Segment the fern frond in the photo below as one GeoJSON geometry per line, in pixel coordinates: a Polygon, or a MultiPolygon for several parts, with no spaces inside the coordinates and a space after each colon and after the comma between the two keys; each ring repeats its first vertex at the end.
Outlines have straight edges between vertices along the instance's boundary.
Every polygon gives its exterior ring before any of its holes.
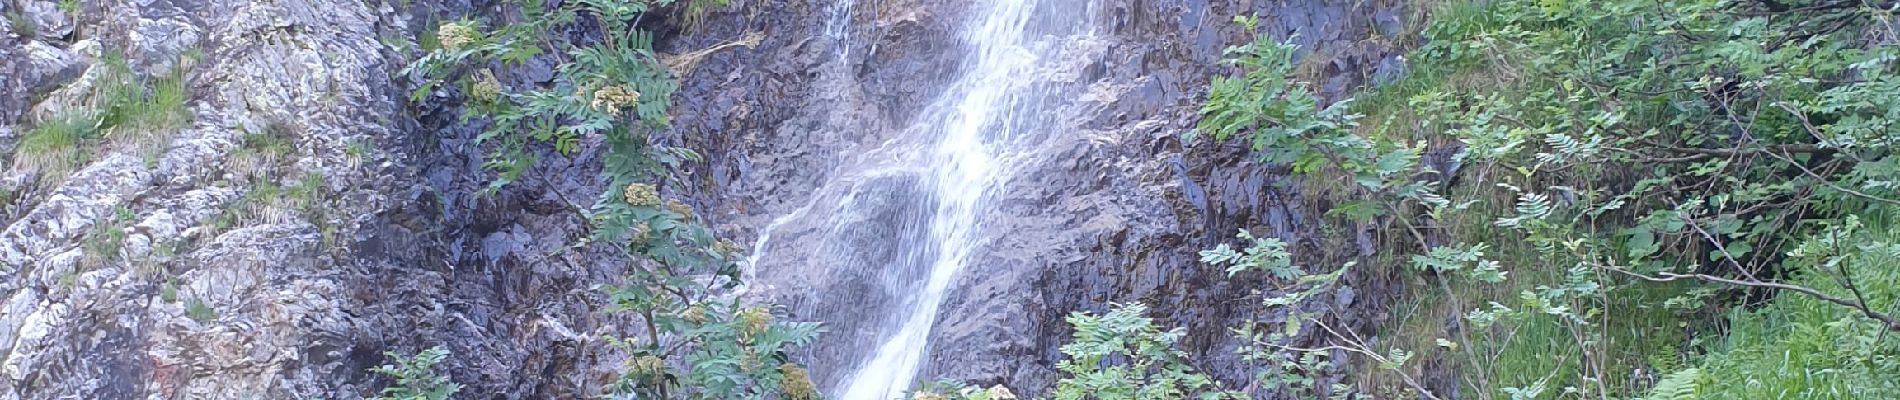
{"type": "Polygon", "coordinates": [[[1657,383],[1643,400],[1690,400],[1697,399],[1697,389],[1702,376],[1700,370],[1695,368],[1691,368],[1672,373],[1657,383]]]}

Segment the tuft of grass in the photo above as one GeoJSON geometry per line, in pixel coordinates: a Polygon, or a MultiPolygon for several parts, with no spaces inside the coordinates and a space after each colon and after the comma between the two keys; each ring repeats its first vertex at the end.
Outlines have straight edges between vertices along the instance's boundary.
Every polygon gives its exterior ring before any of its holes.
{"type": "Polygon", "coordinates": [[[5,12],[5,16],[13,32],[21,37],[28,38],[32,38],[36,37],[37,31],[37,25],[31,20],[27,18],[18,10],[5,12]]]}
{"type": "Polygon", "coordinates": [[[136,260],[138,267],[138,272],[145,274],[145,276],[161,276],[165,271],[165,264],[176,257],[178,244],[174,242],[166,241],[159,241],[154,243],[151,252],[144,257],[136,260]]]}
{"type": "Polygon", "coordinates": [[[62,177],[88,160],[90,154],[86,149],[99,138],[98,120],[88,115],[68,115],[45,122],[29,131],[21,138],[15,153],[14,170],[33,170],[49,176],[62,177]]]}
{"type": "Polygon", "coordinates": [[[370,143],[367,139],[356,139],[350,141],[345,148],[345,152],[346,156],[359,160],[363,159],[368,155],[370,143]]]}
{"type": "Polygon", "coordinates": [[[439,38],[434,34],[440,27],[442,22],[435,16],[431,15],[425,25],[423,30],[424,34],[415,35],[416,37],[417,46],[422,53],[428,53],[442,48],[439,38]]]}
{"type": "Polygon", "coordinates": [[[176,278],[171,278],[166,280],[160,289],[160,300],[166,303],[174,303],[178,301],[178,294],[179,288],[176,278]]]}
{"type": "Polygon", "coordinates": [[[115,51],[107,53],[101,58],[105,73],[93,98],[93,105],[103,111],[103,123],[107,126],[144,133],[180,129],[191,121],[185,105],[189,99],[188,87],[188,72],[183,63],[162,76],[149,79],[140,77],[133,71],[124,55],[115,51]]]}
{"type": "Polygon", "coordinates": [[[308,172],[294,185],[287,188],[285,192],[287,201],[297,209],[302,210],[317,206],[320,200],[320,195],[324,193],[327,183],[326,178],[319,172],[308,172]]]}
{"type": "Polygon", "coordinates": [[[84,264],[94,267],[103,266],[120,257],[120,251],[128,234],[122,226],[136,218],[135,212],[126,206],[119,206],[114,211],[114,215],[102,221],[95,223],[94,230],[83,245],[85,258],[84,264]]]}
{"type": "Polygon", "coordinates": [[[321,173],[309,172],[288,186],[266,178],[255,178],[249,191],[243,196],[227,205],[224,210],[206,222],[210,235],[217,235],[246,222],[259,221],[275,223],[286,222],[294,218],[301,218],[317,225],[321,229],[328,230],[324,217],[322,201],[327,190],[327,181],[321,173]]]}
{"type": "Polygon", "coordinates": [[[267,179],[290,158],[293,148],[292,138],[287,128],[280,124],[270,124],[261,132],[248,132],[239,138],[239,147],[231,155],[226,168],[230,171],[236,172],[245,179],[250,180],[267,179]]]}
{"type": "Polygon", "coordinates": [[[218,316],[215,310],[206,303],[199,299],[192,299],[188,302],[186,311],[188,317],[201,323],[207,323],[216,320],[218,316]]]}
{"type": "Polygon", "coordinates": [[[127,235],[124,229],[115,225],[99,224],[84,245],[84,253],[89,265],[98,266],[106,264],[118,257],[127,235]]]}
{"type": "Polygon", "coordinates": [[[39,181],[55,184],[91,158],[95,147],[105,144],[130,148],[141,153],[152,164],[169,140],[168,132],[181,128],[191,122],[186,105],[189,100],[188,85],[185,68],[178,68],[158,79],[142,79],[133,72],[124,56],[110,50],[102,56],[101,67],[103,72],[91,92],[86,95],[86,109],[53,118],[31,129],[22,138],[12,164],[13,171],[36,171],[44,177],[39,181]]]}

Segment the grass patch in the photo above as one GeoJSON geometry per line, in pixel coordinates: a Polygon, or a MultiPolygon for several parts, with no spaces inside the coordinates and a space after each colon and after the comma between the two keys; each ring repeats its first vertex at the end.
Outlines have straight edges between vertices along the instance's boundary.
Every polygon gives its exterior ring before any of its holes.
{"type": "Polygon", "coordinates": [[[89,147],[101,137],[98,122],[95,118],[85,115],[69,115],[40,124],[27,132],[21,139],[16,150],[13,162],[15,170],[30,170],[57,177],[62,177],[87,161],[91,155],[89,147]]]}
{"type": "Polygon", "coordinates": [[[120,253],[127,235],[124,229],[114,224],[101,224],[96,226],[94,231],[84,245],[86,264],[97,267],[102,266],[120,257],[120,253]]]}
{"type": "Polygon", "coordinates": [[[224,210],[206,222],[212,236],[226,232],[239,225],[252,222],[275,223],[285,223],[300,218],[317,225],[321,229],[328,231],[324,218],[323,196],[327,191],[327,182],[321,173],[310,172],[287,185],[268,178],[254,178],[249,192],[226,206],[224,210]]]}
{"type": "Polygon", "coordinates": [[[206,303],[199,299],[191,299],[186,306],[187,317],[201,323],[208,323],[216,320],[218,316],[217,312],[206,303]]]}
{"type": "Polygon", "coordinates": [[[369,152],[370,142],[366,139],[356,139],[350,141],[345,148],[345,155],[354,159],[361,160],[365,158],[369,152]]]}
{"type": "Polygon", "coordinates": [[[101,124],[111,128],[108,134],[117,141],[129,144],[136,149],[145,150],[162,147],[164,141],[154,139],[187,126],[192,121],[187,106],[189,99],[187,66],[196,62],[187,56],[168,73],[154,78],[142,78],[133,72],[123,55],[112,52],[105,55],[102,62],[106,71],[93,99],[93,105],[102,111],[101,124]]]}
{"type": "Polygon", "coordinates": [[[442,22],[435,15],[431,14],[425,23],[421,34],[415,35],[417,46],[422,53],[428,53],[442,48],[440,40],[438,36],[434,34],[440,27],[442,22]]]}
{"type": "Polygon", "coordinates": [[[41,175],[41,182],[55,184],[92,158],[101,145],[130,149],[152,160],[169,142],[169,133],[188,125],[191,121],[187,106],[189,99],[187,72],[183,65],[156,79],[143,79],[133,72],[124,56],[116,52],[108,52],[101,58],[100,73],[80,110],[52,118],[27,131],[16,150],[12,165],[14,171],[33,171],[41,175]]]}
{"type": "Polygon", "coordinates": [[[166,280],[160,289],[160,300],[166,303],[176,303],[178,300],[178,295],[179,287],[176,278],[171,278],[166,280]]]}
{"type": "Polygon", "coordinates": [[[124,225],[133,221],[136,217],[136,212],[124,206],[120,206],[114,209],[114,216],[95,222],[93,231],[88,237],[83,245],[84,256],[82,265],[92,268],[102,267],[120,258],[127,235],[124,225]]]}
{"type": "Polygon", "coordinates": [[[37,33],[37,25],[31,20],[27,18],[18,10],[6,12],[5,16],[13,32],[21,37],[28,38],[34,38],[37,33]]]}
{"type": "Polygon", "coordinates": [[[261,132],[248,132],[239,138],[239,147],[231,155],[227,162],[226,170],[234,172],[245,179],[252,181],[272,178],[273,172],[284,166],[290,159],[293,148],[292,138],[287,128],[280,124],[272,123],[261,132]]]}

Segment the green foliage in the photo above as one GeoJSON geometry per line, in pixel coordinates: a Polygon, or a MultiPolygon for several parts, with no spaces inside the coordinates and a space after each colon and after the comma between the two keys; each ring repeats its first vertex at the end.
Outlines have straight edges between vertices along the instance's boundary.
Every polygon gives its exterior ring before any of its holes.
{"type": "Polygon", "coordinates": [[[25,38],[32,38],[36,36],[37,32],[37,24],[30,19],[26,18],[24,14],[17,10],[10,10],[5,13],[5,16],[13,33],[25,38]]]}
{"type": "Polygon", "coordinates": [[[675,298],[641,293],[642,287],[626,286],[608,289],[617,304],[608,312],[632,312],[652,319],[651,327],[662,337],[678,338],[670,343],[632,338],[613,338],[613,343],[633,356],[623,374],[610,388],[615,397],[647,398],[673,396],[687,396],[693,398],[756,398],[775,394],[784,398],[815,399],[819,393],[807,373],[784,357],[784,351],[807,344],[819,333],[818,325],[807,323],[774,323],[766,309],[705,300],[679,309],[667,307],[675,298]]]}
{"type": "Polygon", "coordinates": [[[57,8],[66,13],[71,14],[74,18],[78,18],[80,13],[82,12],[82,5],[79,0],[60,0],[57,4],[57,8]]]}
{"type": "Polygon", "coordinates": [[[84,163],[90,154],[85,151],[87,145],[100,137],[100,132],[95,121],[82,116],[65,116],[42,123],[24,134],[16,147],[15,166],[20,167],[38,169],[62,174],[84,163]]]}
{"type": "Polygon", "coordinates": [[[251,181],[271,179],[292,160],[294,148],[292,143],[293,135],[281,124],[269,124],[260,132],[247,131],[238,138],[238,148],[229,155],[225,170],[251,181]]]}
{"type": "Polygon", "coordinates": [[[994,385],[986,389],[957,381],[926,382],[915,390],[899,398],[914,400],[1014,400],[1019,399],[1013,392],[1001,385],[994,385]]]}
{"type": "MultiPolygon", "coordinates": [[[[1706,346],[1707,355],[1697,368],[1703,378],[1697,392],[1703,399],[1756,398],[1867,399],[1900,397],[1900,343],[1892,339],[1894,332],[1853,310],[1804,296],[1784,296],[1759,309],[1736,308],[1727,315],[1730,329],[1726,337],[1709,339],[1706,346]]],[[[1893,224],[1893,211],[1844,217],[1796,247],[1793,262],[1804,267],[1847,271],[1849,279],[1837,279],[1816,274],[1800,278],[1795,281],[1846,298],[1856,298],[1855,290],[1875,309],[1890,310],[1900,303],[1900,259],[1900,225],[1893,224]],[[1853,289],[1842,285],[1851,281],[1853,289]]]]}
{"type": "Polygon", "coordinates": [[[794,347],[810,343],[821,330],[815,324],[775,322],[770,307],[747,307],[721,296],[739,286],[741,250],[734,242],[716,239],[710,230],[695,221],[692,207],[662,195],[669,186],[683,186],[674,172],[700,157],[689,149],[654,144],[646,136],[670,124],[668,110],[676,84],[670,64],[653,51],[653,35],[637,26],[640,19],[660,8],[682,3],[689,17],[726,3],[721,0],[588,0],[558,3],[530,0],[517,3],[519,20],[441,22],[434,35],[422,41],[427,53],[403,72],[422,81],[410,99],[421,102],[440,90],[452,88],[463,94],[464,119],[485,121],[487,127],[476,140],[492,150],[484,165],[497,175],[486,190],[491,193],[521,178],[535,162],[536,145],[566,156],[579,151],[587,139],[597,138],[604,147],[602,178],[608,188],[584,213],[593,230],[587,243],[602,243],[624,250],[635,262],[623,281],[596,286],[612,300],[605,312],[637,316],[643,336],[612,339],[613,345],[631,356],[623,374],[608,387],[610,398],[761,398],[808,399],[820,396],[808,373],[784,356],[794,347]],[[563,62],[548,85],[511,85],[500,80],[496,69],[515,66],[549,52],[559,53],[563,62]],[[577,28],[596,29],[604,35],[597,41],[569,43],[548,33],[577,28]]]}
{"type": "Polygon", "coordinates": [[[1222,244],[1213,249],[1200,252],[1200,262],[1217,266],[1226,265],[1229,277],[1240,272],[1250,270],[1266,270],[1281,279],[1292,279],[1303,273],[1293,264],[1286,243],[1276,238],[1254,238],[1250,232],[1243,230],[1236,235],[1243,241],[1252,243],[1243,252],[1236,252],[1226,244],[1222,244]]]}
{"type": "MultiPolygon", "coordinates": [[[[1308,151],[1315,143],[1352,138],[1336,134],[1339,128],[1351,122],[1354,118],[1341,103],[1320,109],[1317,98],[1303,85],[1288,79],[1295,68],[1291,62],[1296,48],[1261,36],[1255,43],[1228,48],[1229,62],[1246,72],[1240,77],[1215,77],[1210,85],[1208,101],[1200,111],[1203,117],[1198,129],[1212,135],[1215,140],[1224,141],[1243,131],[1250,131],[1251,146],[1268,162],[1281,163],[1312,164],[1317,154],[1308,151]]],[[[1257,21],[1243,17],[1236,20],[1251,31],[1257,21]]]]}
{"type": "MultiPolygon", "coordinates": [[[[1900,205],[1900,160],[1890,151],[1900,134],[1899,48],[1894,45],[1892,10],[1858,2],[1689,0],[1496,0],[1439,2],[1421,34],[1426,43],[1410,56],[1412,76],[1367,96],[1359,105],[1310,106],[1304,83],[1290,82],[1290,50],[1257,40],[1230,53],[1245,75],[1217,80],[1211,89],[1200,130],[1220,140],[1242,137],[1269,162],[1291,163],[1295,171],[1351,178],[1357,185],[1332,215],[1391,229],[1384,259],[1410,259],[1439,303],[1464,317],[1421,336],[1427,345],[1355,351],[1382,365],[1425,351],[1460,365],[1467,387],[1480,398],[1610,398],[1639,396],[1654,385],[1658,396],[1746,397],[1747,391],[1714,396],[1692,382],[1787,382],[1777,377],[1729,377],[1712,365],[1683,370],[1681,331],[1696,329],[1695,315],[1729,309],[1739,288],[1790,285],[1809,290],[1780,290],[1776,302],[1802,302],[1837,313],[1832,326],[1895,329],[1876,276],[1860,276],[1837,265],[1805,259],[1802,246],[1856,214],[1900,205]],[[1452,156],[1425,163],[1425,150],[1452,156]],[[1373,117],[1353,119],[1341,107],[1373,117]],[[1830,291],[1829,285],[1862,290],[1830,291]]],[[[1776,397],[1884,398],[1880,375],[1864,370],[1820,367],[1781,376],[1824,376],[1865,383],[1852,390],[1810,379],[1778,389],[1776,397]]],[[[1227,263],[1236,253],[1218,248],[1210,261],[1227,263]]],[[[1882,276],[1893,275],[1891,264],[1867,263],[1882,276]]],[[[1840,248],[1870,245],[1859,239],[1840,248]]]]}
{"type": "Polygon", "coordinates": [[[86,263],[94,265],[103,265],[118,258],[127,235],[123,225],[129,223],[136,217],[132,209],[121,206],[114,209],[114,215],[95,222],[92,233],[88,237],[83,247],[86,263]]]}
{"type": "Polygon", "coordinates": [[[1123,304],[1102,315],[1078,312],[1069,316],[1068,321],[1076,331],[1071,341],[1060,348],[1066,358],[1056,366],[1066,376],[1058,381],[1054,398],[1060,400],[1213,399],[1242,398],[1242,394],[1225,392],[1211,379],[1188,366],[1185,353],[1175,348],[1176,344],[1186,333],[1183,329],[1161,330],[1146,316],[1147,308],[1139,304],[1123,304]]]}
{"type": "Polygon", "coordinates": [[[166,303],[174,303],[178,301],[178,292],[179,288],[176,279],[172,278],[173,279],[167,279],[160,289],[160,300],[166,303]]]}
{"type": "Polygon", "coordinates": [[[575,2],[553,7],[540,0],[520,4],[527,23],[494,24],[492,30],[477,20],[441,24],[435,39],[442,46],[407,68],[404,73],[422,76],[426,82],[412,94],[411,101],[420,101],[439,87],[443,79],[456,79],[471,99],[465,118],[481,117],[489,120],[489,129],[477,137],[479,142],[495,145],[486,165],[499,173],[489,190],[496,190],[515,180],[534,162],[526,145],[546,142],[565,155],[578,151],[582,137],[605,136],[608,141],[631,152],[622,157],[609,157],[609,162],[624,161],[631,164],[621,168],[643,171],[630,179],[648,177],[651,166],[641,164],[651,154],[637,154],[668,149],[649,149],[644,137],[637,137],[647,128],[666,126],[669,117],[666,113],[676,83],[652,49],[653,36],[632,24],[652,7],[666,5],[673,1],[602,0],[575,2]],[[462,70],[464,65],[515,65],[541,55],[548,30],[574,23],[582,15],[598,18],[607,37],[601,43],[572,45],[564,54],[569,61],[558,68],[556,84],[547,88],[504,88],[489,69],[462,70]]]}
{"type": "Polygon", "coordinates": [[[368,155],[369,151],[370,141],[363,139],[359,139],[350,141],[345,148],[345,154],[349,157],[360,160],[364,158],[368,155]]]}
{"type": "Polygon", "coordinates": [[[170,136],[160,133],[180,128],[189,122],[187,82],[188,65],[196,61],[188,57],[169,73],[155,79],[142,78],[133,72],[122,54],[109,50],[102,57],[99,67],[101,72],[77,109],[44,121],[22,137],[13,162],[14,168],[34,170],[51,178],[42,181],[56,182],[90,159],[94,148],[101,144],[114,143],[130,145],[141,151],[153,154],[163,149],[162,143],[170,136]]]}
{"type": "Polygon", "coordinates": [[[1699,369],[1689,368],[1672,373],[1656,383],[1649,395],[1642,400],[1691,400],[1698,399],[1697,390],[1702,376],[1699,369]]]}
{"type": "Polygon", "coordinates": [[[187,316],[195,321],[202,323],[206,323],[214,321],[218,318],[217,312],[208,304],[199,299],[192,299],[186,303],[187,316]]]}
{"type": "Polygon", "coordinates": [[[189,123],[191,118],[185,104],[189,99],[187,66],[196,63],[195,57],[188,56],[180,60],[178,66],[162,76],[147,78],[139,76],[132,71],[123,53],[112,51],[104,55],[101,64],[104,72],[99,79],[91,100],[94,107],[99,110],[99,125],[140,133],[175,130],[189,123]]]}
{"type": "Polygon", "coordinates": [[[439,376],[434,370],[436,366],[450,356],[450,352],[442,346],[437,346],[418,353],[412,357],[404,356],[394,352],[384,353],[394,362],[369,369],[370,371],[394,379],[395,384],[382,390],[379,395],[371,398],[373,400],[448,400],[461,390],[461,386],[447,377],[439,376]]]}

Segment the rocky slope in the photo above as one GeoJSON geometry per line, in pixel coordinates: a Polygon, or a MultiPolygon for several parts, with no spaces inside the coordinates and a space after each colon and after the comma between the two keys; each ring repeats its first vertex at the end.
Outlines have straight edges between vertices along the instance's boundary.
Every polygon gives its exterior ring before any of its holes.
{"type": "MultiPolygon", "coordinates": [[[[627,325],[601,313],[593,284],[614,280],[623,266],[606,251],[559,252],[587,233],[573,206],[591,202],[599,154],[594,146],[573,157],[545,156],[526,178],[492,197],[474,195],[487,182],[473,126],[458,121],[457,94],[445,90],[416,105],[405,101],[410,84],[397,76],[428,19],[492,13],[489,3],[302,0],[82,0],[71,10],[47,0],[0,1],[10,18],[0,26],[0,148],[10,154],[5,227],[0,239],[0,399],[105,398],[359,398],[383,383],[364,370],[385,360],[380,353],[444,344],[455,353],[449,372],[477,398],[577,398],[592,394],[621,360],[595,338],[627,325]],[[185,70],[190,123],[150,135],[164,140],[134,145],[103,138],[84,165],[63,178],[25,166],[13,143],[72,104],[103,74],[108,52],[123,53],[132,70],[149,78],[185,70]],[[259,158],[258,134],[289,142],[284,153],[259,158]],[[117,248],[92,245],[116,237],[117,248]]],[[[1290,239],[1311,259],[1348,257],[1364,249],[1364,233],[1322,235],[1309,223],[1325,211],[1324,200],[1304,197],[1274,168],[1252,164],[1238,148],[1179,143],[1224,46],[1243,40],[1229,17],[1255,13],[1276,37],[1296,33],[1327,93],[1337,96],[1396,66],[1395,52],[1376,39],[1394,33],[1406,12],[1399,2],[1353,1],[1105,0],[1106,40],[1081,47],[1103,61],[1076,70],[1070,84],[1089,94],[1074,106],[1075,132],[1044,143],[1054,155],[1029,164],[991,211],[999,232],[960,281],[939,322],[927,375],[1010,385],[1032,393],[1050,386],[1065,314],[1122,301],[1148,301],[1171,325],[1201,328],[1189,343],[1223,379],[1236,382],[1222,325],[1254,313],[1246,287],[1194,262],[1193,254],[1244,227],[1290,239]]],[[[799,211],[857,150],[888,139],[956,72],[962,1],[868,0],[842,9],[833,1],[742,1],[694,26],[662,26],[668,52],[688,52],[762,32],[763,44],[711,54],[682,79],[675,129],[662,138],[702,150],[709,160],[690,171],[702,186],[683,194],[728,236],[755,238],[776,220],[799,211]]],[[[814,260],[777,248],[796,241],[766,240],[759,271],[762,297],[785,302],[795,318],[829,322],[835,332],[805,355],[828,384],[856,357],[854,329],[878,316],[874,308],[847,305],[889,303],[865,271],[824,268],[839,260],[814,260]]],[[[861,214],[839,223],[860,225],[864,241],[902,225],[877,212],[901,206],[901,196],[872,196],[861,214]]],[[[1377,316],[1379,296],[1348,292],[1331,304],[1352,319],[1377,316]]],[[[544,58],[503,74],[509,85],[546,81],[553,62],[544,58]]],[[[825,227],[792,224],[770,231],[782,239],[825,227]]],[[[1378,278],[1354,277],[1357,293],[1380,293],[1378,278]]]]}

